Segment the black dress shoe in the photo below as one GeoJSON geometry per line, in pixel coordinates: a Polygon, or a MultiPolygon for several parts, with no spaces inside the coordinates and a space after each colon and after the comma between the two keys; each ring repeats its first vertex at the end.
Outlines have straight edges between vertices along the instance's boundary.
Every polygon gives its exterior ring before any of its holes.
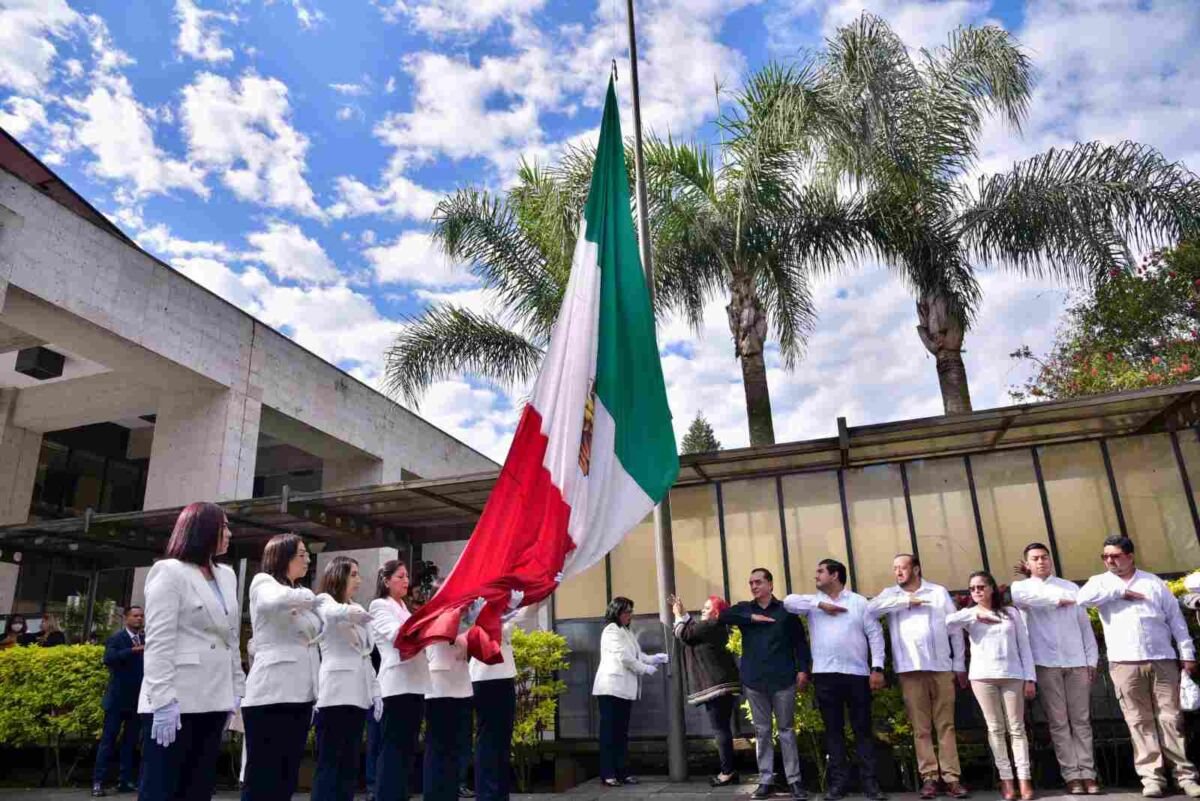
{"type": "Polygon", "coordinates": [[[789,785],[794,801],[807,801],[808,797],[807,791],[804,787],[801,782],[794,782],[789,785]]]}
{"type": "Polygon", "coordinates": [[[607,778],[602,780],[602,784],[609,787],[620,787],[624,785],[621,780],[614,778],[607,778]]]}
{"type": "Polygon", "coordinates": [[[721,787],[734,785],[738,783],[739,777],[736,772],[728,775],[726,779],[722,780],[719,775],[710,778],[710,786],[715,787],[721,787]]]}
{"type": "Polygon", "coordinates": [[[95,798],[99,798],[106,797],[107,794],[103,787],[101,783],[96,783],[92,785],[91,796],[95,798]]]}
{"type": "Polygon", "coordinates": [[[770,798],[772,794],[772,787],[768,784],[760,783],[751,794],[749,797],[755,801],[759,801],[770,798]]]}
{"type": "Polygon", "coordinates": [[[137,791],[136,785],[128,782],[121,782],[118,786],[117,791],[120,793],[128,793],[137,791]]]}
{"type": "Polygon", "coordinates": [[[878,786],[873,787],[865,787],[863,793],[864,797],[870,801],[887,801],[888,797],[878,786]]]}
{"type": "Polygon", "coordinates": [[[824,794],[825,801],[842,801],[845,797],[845,792],[841,787],[831,786],[824,794]]]}
{"type": "Polygon", "coordinates": [[[457,797],[461,799],[466,799],[475,798],[476,794],[472,789],[465,784],[462,784],[458,786],[457,797]]]}
{"type": "Polygon", "coordinates": [[[628,785],[637,785],[640,783],[639,779],[635,776],[626,776],[621,780],[623,784],[628,785]]]}

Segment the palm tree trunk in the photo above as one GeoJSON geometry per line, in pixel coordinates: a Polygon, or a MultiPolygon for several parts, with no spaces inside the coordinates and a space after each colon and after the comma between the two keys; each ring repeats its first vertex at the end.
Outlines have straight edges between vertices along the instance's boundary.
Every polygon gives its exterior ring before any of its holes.
{"type": "Polygon", "coordinates": [[[962,347],[965,329],[959,316],[951,311],[946,298],[939,294],[923,295],[916,305],[919,321],[917,332],[924,346],[935,358],[945,414],[971,413],[972,408],[966,371],[962,356],[962,347]]]}
{"type": "Polygon", "coordinates": [[[750,275],[735,275],[730,288],[730,303],[727,307],[730,329],[735,344],[735,354],[741,365],[751,447],[775,443],[771,407],[764,355],[764,347],[767,331],[767,316],[756,293],[750,275]]]}

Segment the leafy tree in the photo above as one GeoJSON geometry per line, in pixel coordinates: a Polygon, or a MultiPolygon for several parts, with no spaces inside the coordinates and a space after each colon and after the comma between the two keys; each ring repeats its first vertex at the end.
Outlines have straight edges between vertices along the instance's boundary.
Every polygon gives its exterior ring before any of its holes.
{"type": "Polygon", "coordinates": [[[515,627],[512,638],[514,661],[518,674],[516,680],[516,714],[510,754],[516,773],[518,789],[522,792],[528,791],[532,770],[540,758],[540,750],[546,730],[553,728],[559,696],[566,692],[566,684],[556,677],[556,671],[567,669],[570,650],[564,636],[548,631],[526,631],[515,627]]]}
{"type": "Polygon", "coordinates": [[[824,151],[815,171],[829,181],[847,181],[861,193],[875,249],[915,294],[920,342],[935,358],[946,413],[970,412],[971,402],[961,348],[981,299],[975,265],[992,265],[1024,274],[1058,276],[1082,284],[1099,283],[1136,267],[1132,252],[1171,243],[1200,228],[1200,185],[1190,171],[1143,144],[1090,142],[1048,151],[1017,163],[1005,173],[981,177],[973,187],[965,179],[976,163],[980,133],[988,117],[997,116],[1019,131],[1032,97],[1033,69],[1027,54],[1008,32],[995,26],[959,28],[936,50],[910,51],[882,19],[866,14],[838,31],[826,46],[822,72],[824,151]]]}
{"type": "Polygon", "coordinates": [[[1036,364],[1035,375],[1021,386],[1009,390],[1015,401],[1069,398],[1098,393],[1182,383],[1200,377],[1200,245],[1191,241],[1171,249],[1152,252],[1134,272],[1114,271],[1107,280],[1069,307],[1049,354],[1037,357],[1027,345],[1011,354],[1017,360],[1036,364]]]}
{"type": "MultiPolygon", "coordinates": [[[[719,148],[650,138],[644,152],[655,272],[656,314],[679,313],[699,332],[707,300],[728,294],[728,322],[742,371],[751,445],[775,442],[764,354],[768,333],[776,339],[785,368],[795,367],[815,316],[808,280],[810,262],[827,268],[868,243],[859,205],[830,189],[808,187],[795,179],[822,112],[816,72],[810,67],[794,70],[771,66],[755,74],[718,122],[723,135],[719,148]]],[[[406,325],[387,354],[387,387],[414,403],[433,381],[465,372],[507,386],[532,378],[539,364],[564,292],[593,161],[593,150],[572,149],[550,170],[523,164],[515,187],[503,198],[473,189],[460,190],[440,203],[433,218],[435,238],[450,257],[466,263],[504,310],[497,317],[446,304],[433,305],[406,325]]]]}
{"type": "Polygon", "coordinates": [[[701,413],[698,412],[683,440],[681,448],[681,454],[691,454],[715,452],[721,450],[721,444],[716,438],[711,425],[701,413]]]}

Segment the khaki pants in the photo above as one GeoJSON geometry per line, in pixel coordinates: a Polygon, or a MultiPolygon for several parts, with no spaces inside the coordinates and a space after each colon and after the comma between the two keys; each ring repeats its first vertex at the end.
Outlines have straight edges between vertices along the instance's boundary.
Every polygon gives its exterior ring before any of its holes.
{"type": "Polygon", "coordinates": [[[1046,717],[1055,752],[1064,781],[1096,780],[1092,731],[1090,721],[1090,692],[1089,669],[1085,667],[1062,668],[1037,666],[1036,670],[1039,699],[1046,717]]]}
{"type": "Polygon", "coordinates": [[[1110,663],[1110,673],[1125,720],[1130,731],[1136,771],[1144,784],[1164,785],[1166,781],[1164,759],[1172,764],[1177,783],[1196,782],[1196,767],[1186,758],[1183,718],[1179,702],[1180,682],[1180,668],[1175,660],[1110,663]]]}
{"type": "Polygon", "coordinates": [[[1003,780],[1013,780],[1015,763],[1017,779],[1031,779],[1029,747],[1024,724],[1024,681],[1007,679],[972,681],[971,685],[986,722],[989,743],[999,777],[1003,780]],[[1012,744],[1012,759],[1009,758],[1009,737],[1012,744]]]}
{"type": "Polygon", "coordinates": [[[949,784],[959,781],[960,771],[954,723],[954,707],[955,695],[954,674],[949,672],[915,671],[900,674],[899,679],[906,711],[914,731],[914,743],[919,772],[923,780],[935,780],[940,777],[949,784]],[[936,729],[938,746],[936,755],[932,738],[936,729]]]}

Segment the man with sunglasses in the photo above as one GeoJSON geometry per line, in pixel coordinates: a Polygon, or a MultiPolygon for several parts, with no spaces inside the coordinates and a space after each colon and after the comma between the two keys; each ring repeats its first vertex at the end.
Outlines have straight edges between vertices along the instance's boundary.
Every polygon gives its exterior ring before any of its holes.
{"type": "Polygon", "coordinates": [[[1131,737],[1136,770],[1143,783],[1143,796],[1151,799],[1164,796],[1166,784],[1163,762],[1171,762],[1178,787],[1191,798],[1200,798],[1196,767],[1185,754],[1184,720],[1179,701],[1181,668],[1193,675],[1196,669],[1195,649],[1179,605],[1164,581],[1154,574],[1136,568],[1133,543],[1127,536],[1115,535],[1105,539],[1101,556],[1108,571],[1090,578],[1075,598],[1079,607],[1097,607],[1103,625],[1110,672],[1131,737]]]}

